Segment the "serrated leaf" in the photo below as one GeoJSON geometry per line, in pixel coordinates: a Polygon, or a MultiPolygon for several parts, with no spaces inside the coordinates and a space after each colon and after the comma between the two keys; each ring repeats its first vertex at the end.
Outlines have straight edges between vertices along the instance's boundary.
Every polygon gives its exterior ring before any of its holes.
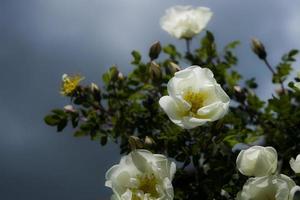
{"type": "Polygon", "coordinates": [[[291,50],[288,54],[289,57],[293,57],[299,53],[299,50],[295,49],[291,50]]]}
{"type": "Polygon", "coordinates": [[[163,47],[163,51],[167,54],[173,59],[177,58],[175,57],[179,57],[181,56],[177,51],[175,46],[171,44],[168,45],[163,47]]]}
{"type": "Polygon", "coordinates": [[[52,112],[58,115],[65,115],[65,114],[64,110],[58,109],[53,109],[52,112]]]}
{"type": "Polygon", "coordinates": [[[237,47],[240,43],[240,41],[236,40],[234,41],[233,41],[226,45],[224,49],[226,51],[230,49],[233,49],[237,47]]]}
{"type": "Polygon", "coordinates": [[[255,78],[250,78],[252,79],[246,80],[246,84],[249,88],[254,89],[256,89],[258,86],[255,80],[255,78]]]}
{"type": "Polygon", "coordinates": [[[224,142],[228,144],[231,148],[235,146],[236,144],[240,143],[236,138],[236,136],[234,135],[228,135],[230,136],[226,136],[223,141],[224,142]]]}
{"type": "Polygon", "coordinates": [[[73,136],[76,137],[81,137],[86,136],[86,132],[85,132],[81,130],[77,130],[74,134],[73,136]]]}
{"type": "Polygon", "coordinates": [[[136,65],[140,63],[141,59],[142,58],[140,53],[139,52],[134,50],[135,51],[131,51],[133,52],[131,53],[133,57],[133,59],[132,64],[136,64],[136,65]]]}
{"type": "Polygon", "coordinates": [[[67,125],[68,121],[66,118],[62,118],[64,119],[61,119],[59,123],[57,125],[57,132],[61,132],[67,125]]]}
{"type": "Polygon", "coordinates": [[[108,138],[107,136],[103,136],[103,138],[102,136],[100,142],[102,146],[106,145],[108,138]]]}
{"type": "Polygon", "coordinates": [[[47,115],[44,119],[45,123],[51,126],[56,126],[60,121],[59,117],[58,117],[55,115],[47,115]]]}

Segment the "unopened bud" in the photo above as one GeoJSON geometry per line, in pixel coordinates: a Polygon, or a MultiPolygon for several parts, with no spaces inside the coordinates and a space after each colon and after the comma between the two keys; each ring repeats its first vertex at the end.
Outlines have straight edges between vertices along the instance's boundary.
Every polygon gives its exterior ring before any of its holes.
{"type": "Polygon", "coordinates": [[[246,97],[246,96],[241,87],[237,85],[233,87],[235,88],[234,89],[235,95],[238,101],[242,102],[245,101],[246,97]]]}
{"type": "Polygon", "coordinates": [[[99,88],[95,83],[91,83],[90,85],[90,89],[93,95],[95,100],[99,102],[101,99],[101,93],[99,88]]]}
{"type": "Polygon", "coordinates": [[[118,79],[119,71],[117,67],[116,66],[112,66],[109,70],[111,79],[112,81],[116,81],[118,79]]]}
{"type": "Polygon", "coordinates": [[[153,44],[151,46],[149,50],[149,56],[151,60],[157,59],[161,51],[161,45],[159,41],[158,41],[153,44]]]}
{"type": "Polygon", "coordinates": [[[90,85],[90,89],[94,92],[95,91],[99,91],[99,87],[94,83],[92,82],[90,85]]]}
{"type": "Polygon", "coordinates": [[[119,80],[123,80],[124,79],[124,75],[120,72],[118,74],[118,78],[119,80]]]}
{"type": "Polygon", "coordinates": [[[65,113],[66,112],[72,112],[70,113],[76,112],[76,111],[72,105],[68,105],[64,106],[65,113]]]}
{"type": "Polygon", "coordinates": [[[284,92],[282,88],[276,88],[275,91],[277,95],[282,96],[280,95],[284,94],[284,92]]]}
{"type": "Polygon", "coordinates": [[[157,79],[161,78],[161,71],[160,67],[156,62],[152,61],[151,60],[150,67],[150,74],[152,78],[157,79]]]}
{"type": "Polygon", "coordinates": [[[236,85],[235,87],[234,85],[234,91],[238,93],[241,93],[242,91],[240,86],[236,85]]]}
{"type": "Polygon", "coordinates": [[[170,62],[169,65],[169,69],[171,73],[172,74],[173,74],[181,70],[180,66],[179,66],[173,62],[170,62]]]}
{"type": "Polygon", "coordinates": [[[134,136],[130,136],[128,140],[131,150],[133,150],[143,148],[143,144],[142,142],[138,137],[134,136]]]}
{"type": "Polygon", "coordinates": [[[254,38],[250,41],[252,41],[251,44],[252,51],[261,59],[264,60],[267,56],[267,52],[266,54],[265,48],[261,41],[260,41],[256,38],[254,38]]]}
{"type": "Polygon", "coordinates": [[[146,136],[144,141],[146,145],[150,146],[154,144],[155,144],[155,142],[151,137],[147,136],[146,136]]]}

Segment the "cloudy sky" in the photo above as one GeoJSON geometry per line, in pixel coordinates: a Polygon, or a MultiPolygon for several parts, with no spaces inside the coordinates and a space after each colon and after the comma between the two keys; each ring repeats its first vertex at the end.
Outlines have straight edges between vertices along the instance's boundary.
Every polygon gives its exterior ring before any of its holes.
{"type": "MultiPolygon", "coordinates": [[[[56,133],[54,129],[43,124],[43,117],[51,108],[64,106],[67,102],[58,92],[60,80],[63,73],[79,73],[85,76],[86,80],[101,83],[101,74],[113,64],[118,65],[121,71],[125,73],[132,69],[130,65],[130,52],[134,49],[140,50],[145,55],[151,43],[159,39],[162,44],[174,43],[183,48],[183,42],[176,40],[160,29],[159,20],[166,8],[178,4],[210,7],[215,13],[207,28],[213,31],[220,46],[237,39],[243,42],[236,51],[240,59],[238,68],[246,78],[256,77],[261,86],[257,93],[265,97],[271,95],[270,73],[252,53],[249,48],[250,37],[256,36],[262,40],[268,50],[270,62],[276,64],[283,53],[293,48],[300,48],[300,1],[290,0],[172,0],[38,0],[0,0],[0,122],[1,126],[0,137],[0,199],[11,200],[27,199],[34,200],[70,200],[82,200],[109,199],[111,191],[104,187],[104,175],[106,170],[120,159],[116,144],[103,147],[86,139],[79,139],[71,137],[71,130],[67,130],[63,133],[56,133]]],[[[295,66],[299,70],[300,66],[295,66]]]]}

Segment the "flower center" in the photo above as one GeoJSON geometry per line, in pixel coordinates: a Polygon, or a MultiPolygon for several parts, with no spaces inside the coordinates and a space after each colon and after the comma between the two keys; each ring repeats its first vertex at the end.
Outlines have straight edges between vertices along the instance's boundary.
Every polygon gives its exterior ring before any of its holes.
{"type": "Polygon", "coordinates": [[[145,194],[150,194],[150,197],[155,198],[153,199],[159,198],[159,194],[156,189],[157,181],[154,175],[152,174],[148,175],[141,175],[137,177],[137,178],[139,182],[138,188],[134,191],[133,189],[132,193],[133,192],[132,200],[142,200],[140,196],[137,195],[137,192],[140,191],[141,191],[145,194]]]}
{"type": "Polygon", "coordinates": [[[64,95],[70,95],[76,88],[79,84],[82,79],[83,81],[83,77],[79,76],[80,75],[76,75],[74,76],[67,76],[63,77],[63,80],[61,89],[61,93],[64,95]]]}
{"type": "Polygon", "coordinates": [[[189,110],[193,113],[191,114],[197,114],[198,109],[204,106],[204,103],[205,101],[208,97],[208,93],[203,91],[197,92],[193,92],[195,91],[188,90],[188,91],[184,93],[183,98],[186,101],[191,105],[191,109],[189,110]]]}

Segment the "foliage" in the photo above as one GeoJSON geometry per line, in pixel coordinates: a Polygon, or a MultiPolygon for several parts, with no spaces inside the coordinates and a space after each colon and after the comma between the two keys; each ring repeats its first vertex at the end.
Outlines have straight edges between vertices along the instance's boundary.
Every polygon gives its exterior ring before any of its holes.
{"type": "MultiPolygon", "coordinates": [[[[254,78],[245,81],[235,67],[238,61],[233,51],[240,42],[234,41],[230,43],[220,51],[211,32],[207,31],[205,36],[201,39],[199,47],[192,52],[182,53],[178,51],[174,45],[170,44],[161,48],[157,46],[150,49],[149,58],[143,58],[137,50],[132,52],[133,59],[131,63],[135,68],[127,75],[123,75],[116,66],[112,66],[103,76],[104,87],[100,89],[94,86],[86,85],[79,85],[70,97],[74,109],[56,109],[44,119],[48,125],[56,127],[58,132],[63,131],[69,122],[74,129],[74,137],[80,137],[87,136],[104,146],[108,141],[119,143],[121,154],[130,152],[129,138],[134,135],[144,148],[156,153],[161,153],[176,160],[178,169],[173,182],[175,193],[175,199],[233,199],[247,179],[236,171],[235,162],[237,152],[232,149],[239,143],[250,145],[259,140],[266,146],[272,146],[278,150],[282,172],[288,175],[292,175],[289,165],[289,159],[300,153],[300,91],[290,82],[284,91],[274,92],[270,99],[265,100],[256,95],[255,91],[258,86],[254,78]],[[230,97],[232,101],[229,113],[221,120],[190,130],[184,130],[172,123],[158,105],[159,98],[167,94],[166,84],[178,69],[178,64],[183,60],[191,65],[197,65],[211,69],[217,81],[230,97]],[[168,58],[164,60],[154,60],[162,53],[168,58]]],[[[274,84],[286,81],[292,70],[292,65],[298,50],[293,50],[282,57],[282,61],[277,66],[272,78],[274,84]]],[[[300,184],[300,179],[295,179],[296,183],[300,184]]]]}

